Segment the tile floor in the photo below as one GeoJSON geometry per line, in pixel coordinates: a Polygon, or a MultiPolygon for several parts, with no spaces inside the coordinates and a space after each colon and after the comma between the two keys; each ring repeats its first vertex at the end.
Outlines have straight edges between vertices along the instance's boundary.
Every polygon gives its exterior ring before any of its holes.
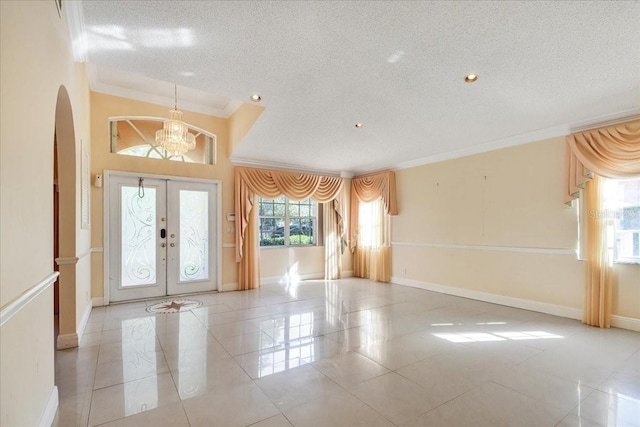
{"type": "Polygon", "coordinates": [[[60,405],[54,426],[63,426],[394,426],[640,426],[640,333],[618,329],[602,330],[585,326],[578,321],[396,285],[382,284],[356,278],[330,282],[312,281],[291,285],[270,285],[251,291],[194,295],[204,306],[183,313],[151,315],[144,310],[158,299],[93,309],[80,348],[56,352],[56,383],[59,389],[60,405]]]}

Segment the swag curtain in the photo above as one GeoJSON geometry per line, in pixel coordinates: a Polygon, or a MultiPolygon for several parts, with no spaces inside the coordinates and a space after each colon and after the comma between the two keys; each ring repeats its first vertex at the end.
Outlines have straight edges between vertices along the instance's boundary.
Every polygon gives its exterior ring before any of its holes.
{"type": "Polygon", "coordinates": [[[594,174],[609,178],[622,179],[640,176],[640,119],[624,124],[572,134],[566,137],[566,156],[565,203],[569,204],[580,195],[580,191],[585,188],[587,182],[592,179],[594,174]]]}
{"type": "Polygon", "coordinates": [[[354,178],[351,185],[350,218],[350,247],[354,255],[354,276],[363,277],[387,283],[390,279],[390,249],[389,226],[389,215],[398,215],[395,179],[395,172],[385,172],[378,174],[354,178]],[[368,231],[363,228],[361,220],[365,218],[366,213],[368,231]],[[361,207],[368,212],[360,214],[361,207]]]}
{"type": "Polygon", "coordinates": [[[566,137],[566,155],[565,203],[570,204],[572,200],[580,197],[581,190],[585,188],[583,204],[586,212],[586,226],[584,230],[586,235],[585,254],[586,282],[585,305],[583,313],[583,323],[604,328],[610,327],[611,311],[611,295],[616,279],[612,266],[612,262],[607,244],[608,237],[607,216],[600,214],[604,211],[603,182],[602,177],[618,179],[640,177],[640,119],[627,123],[573,134],[566,137]]]}
{"type": "Polygon", "coordinates": [[[239,290],[245,290],[259,287],[259,245],[257,236],[258,232],[258,217],[257,210],[252,208],[257,201],[256,196],[260,196],[271,199],[284,195],[293,200],[302,200],[310,197],[319,203],[327,203],[339,196],[343,186],[343,178],[337,177],[240,167],[235,167],[235,180],[236,242],[236,262],[239,263],[238,272],[239,290]]]}
{"type": "Polygon", "coordinates": [[[342,255],[346,246],[346,233],[345,229],[346,221],[345,217],[347,209],[345,188],[344,187],[332,201],[323,204],[323,226],[325,250],[325,280],[333,280],[342,278],[342,255]]]}

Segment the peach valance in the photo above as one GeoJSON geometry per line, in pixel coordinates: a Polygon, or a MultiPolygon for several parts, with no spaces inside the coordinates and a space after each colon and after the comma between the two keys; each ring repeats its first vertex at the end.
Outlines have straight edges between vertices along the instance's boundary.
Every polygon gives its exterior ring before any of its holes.
{"type": "Polygon", "coordinates": [[[396,188],[395,173],[391,171],[353,178],[351,184],[350,223],[350,232],[351,236],[349,244],[352,251],[355,249],[357,243],[358,221],[358,211],[359,201],[368,202],[374,201],[381,197],[384,208],[384,213],[390,215],[398,215],[396,188]]]}
{"type": "Polygon", "coordinates": [[[585,183],[596,174],[608,178],[624,179],[640,176],[640,120],[635,120],[627,123],[572,134],[566,137],[566,158],[565,203],[569,203],[578,197],[581,189],[585,188],[585,183]]]}
{"type": "Polygon", "coordinates": [[[244,237],[253,205],[253,196],[257,195],[268,198],[275,198],[283,195],[293,200],[300,200],[311,198],[320,203],[326,203],[336,198],[343,186],[343,181],[341,177],[279,171],[242,167],[235,167],[235,188],[236,234],[236,261],[240,262],[243,256],[243,249],[244,237]]]}

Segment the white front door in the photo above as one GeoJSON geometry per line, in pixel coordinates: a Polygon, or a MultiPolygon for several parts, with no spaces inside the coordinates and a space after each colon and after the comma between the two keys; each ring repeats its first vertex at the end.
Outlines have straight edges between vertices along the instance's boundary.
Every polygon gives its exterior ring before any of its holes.
{"type": "Polygon", "coordinates": [[[141,178],[132,176],[110,175],[109,180],[109,267],[108,276],[109,280],[110,302],[216,290],[219,276],[218,239],[219,220],[218,207],[218,183],[211,182],[172,180],[152,178],[141,178]]]}

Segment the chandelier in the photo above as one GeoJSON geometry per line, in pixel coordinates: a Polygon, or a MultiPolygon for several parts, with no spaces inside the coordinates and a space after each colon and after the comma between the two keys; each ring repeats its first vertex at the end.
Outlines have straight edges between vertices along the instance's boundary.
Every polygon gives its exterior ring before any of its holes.
{"type": "Polygon", "coordinates": [[[180,156],[190,150],[194,149],[196,145],[195,136],[188,132],[188,125],[181,120],[182,112],[177,109],[177,85],[175,85],[175,98],[174,109],[170,110],[170,118],[163,123],[163,129],[156,131],[155,140],[157,145],[162,147],[166,150],[168,157],[175,156],[180,156]]]}

